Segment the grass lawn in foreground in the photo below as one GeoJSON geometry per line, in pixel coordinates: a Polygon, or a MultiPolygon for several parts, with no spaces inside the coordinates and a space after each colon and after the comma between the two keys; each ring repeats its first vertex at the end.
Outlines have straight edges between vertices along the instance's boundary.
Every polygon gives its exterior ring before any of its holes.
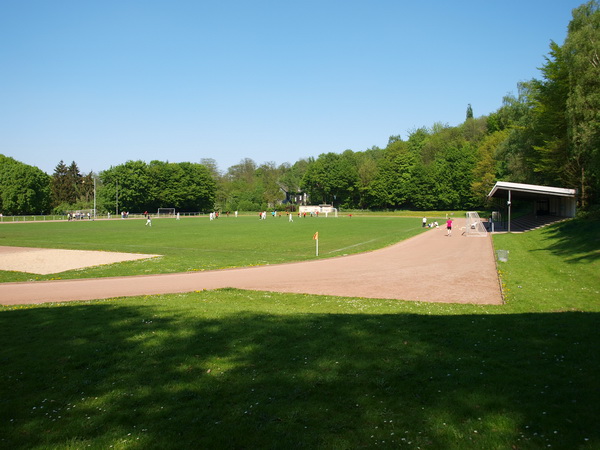
{"type": "Polygon", "coordinates": [[[0,308],[0,447],[5,448],[299,448],[400,448],[479,449],[600,448],[600,430],[598,426],[600,318],[600,229],[598,222],[573,221],[530,233],[494,236],[495,247],[510,250],[508,263],[499,264],[509,301],[503,306],[477,306],[224,290],[86,302],[0,308]]]}
{"type": "Polygon", "coordinates": [[[145,226],[145,221],[139,219],[7,224],[0,225],[0,245],[85,250],[98,250],[165,255],[163,257],[146,260],[126,262],[44,276],[15,272],[0,271],[0,282],[16,281],[117,276],[181,272],[269,264],[315,259],[314,233],[319,231],[319,257],[324,258],[366,251],[384,247],[422,232],[420,219],[400,217],[363,217],[295,218],[291,224],[285,216],[260,220],[256,217],[222,217],[211,222],[208,218],[154,219],[152,228],[145,226]]]}

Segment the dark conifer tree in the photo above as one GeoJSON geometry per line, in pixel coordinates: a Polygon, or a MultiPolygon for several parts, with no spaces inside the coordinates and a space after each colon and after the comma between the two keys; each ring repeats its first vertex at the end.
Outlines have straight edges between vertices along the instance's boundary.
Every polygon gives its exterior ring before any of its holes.
{"type": "Polygon", "coordinates": [[[52,199],[52,204],[56,206],[62,203],[73,203],[76,197],[73,185],[72,184],[69,179],[69,168],[65,165],[62,159],[55,168],[51,181],[52,199]]]}
{"type": "Polygon", "coordinates": [[[471,119],[475,116],[473,116],[473,112],[471,104],[468,104],[468,105],[466,113],[466,120],[471,119]]]}

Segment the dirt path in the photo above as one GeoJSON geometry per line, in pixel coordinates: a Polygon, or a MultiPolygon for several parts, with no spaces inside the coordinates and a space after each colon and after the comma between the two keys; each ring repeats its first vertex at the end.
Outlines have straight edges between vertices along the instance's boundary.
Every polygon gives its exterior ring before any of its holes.
{"type": "Polygon", "coordinates": [[[100,299],[116,297],[187,292],[228,287],[255,290],[356,297],[379,298],[435,302],[486,304],[501,304],[502,300],[491,239],[461,236],[459,227],[464,225],[464,220],[456,222],[453,237],[447,237],[445,228],[433,229],[410,239],[377,251],[329,259],[267,266],[200,272],[127,277],[0,284],[0,304],[22,304],[100,299]]]}

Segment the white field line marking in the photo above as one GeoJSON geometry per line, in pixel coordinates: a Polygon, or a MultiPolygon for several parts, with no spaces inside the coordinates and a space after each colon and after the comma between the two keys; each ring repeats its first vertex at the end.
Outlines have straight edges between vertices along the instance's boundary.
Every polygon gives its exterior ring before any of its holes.
{"type": "Polygon", "coordinates": [[[370,243],[377,240],[378,239],[372,239],[368,241],[366,241],[342,248],[330,251],[327,253],[332,253],[341,251],[358,246],[365,244],[370,243]]]}

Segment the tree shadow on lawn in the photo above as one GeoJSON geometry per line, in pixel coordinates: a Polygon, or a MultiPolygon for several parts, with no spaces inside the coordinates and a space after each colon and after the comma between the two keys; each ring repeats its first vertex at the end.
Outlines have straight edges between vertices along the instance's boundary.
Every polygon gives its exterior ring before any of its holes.
{"type": "Polygon", "coordinates": [[[600,259],[600,219],[586,220],[571,220],[554,225],[543,229],[542,233],[553,243],[546,248],[559,256],[564,257],[566,262],[593,262],[600,259]]]}
{"type": "Polygon", "coordinates": [[[548,446],[566,448],[600,444],[597,410],[599,402],[598,313],[435,316],[418,315],[322,314],[277,315],[248,312],[212,319],[203,314],[163,313],[153,301],[138,308],[105,303],[1,312],[0,362],[4,367],[0,383],[0,446],[6,448],[112,446],[148,448],[268,448],[299,447],[346,448],[411,445],[432,448],[536,448],[548,446]]]}

